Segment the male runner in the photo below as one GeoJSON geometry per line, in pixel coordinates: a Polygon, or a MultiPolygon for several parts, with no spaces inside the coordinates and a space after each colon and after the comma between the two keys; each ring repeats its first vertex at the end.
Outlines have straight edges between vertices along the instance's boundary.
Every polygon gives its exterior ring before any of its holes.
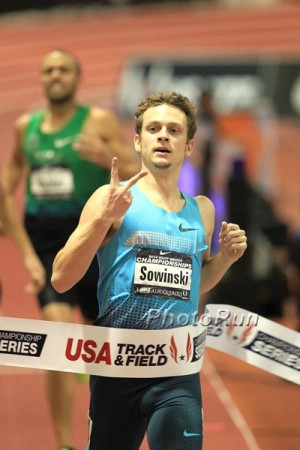
{"type": "MultiPolygon", "coordinates": [[[[0,180],[0,218],[2,225],[4,231],[12,240],[22,254],[24,260],[24,264],[30,275],[31,280],[25,287],[27,293],[38,293],[43,287],[45,283],[45,270],[34,249],[23,225],[18,216],[17,210],[10,197],[3,188],[1,178],[0,180]]],[[[1,303],[2,293],[1,280],[0,283],[0,305],[1,303]]]]}
{"type": "MultiPolygon", "coordinates": [[[[214,287],[230,266],[242,256],[247,246],[245,233],[237,224],[223,222],[220,232],[220,252],[211,259],[209,252],[214,224],[214,206],[208,198],[200,195],[193,199],[179,191],[177,183],[184,158],[190,155],[194,146],[193,138],[196,130],[194,105],[185,97],[172,91],[152,94],[138,106],[135,117],[136,121],[135,148],[141,157],[142,165],[140,172],[124,183],[119,183],[117,158],[113,158],[110,184],[99,188],[91,197],[84,208],[78,226],[54,260],[52,280],[53,286],[60,292],[66,292],[79,282],[97,252],[99,263],[99,280],[98,289],[99,315],[95,325],[107,327],[148,330],[180,326],[179,316],[184,313],[192,325],[199,308],[199,295],[214,287]],[[161,311],[154,320],[148,320],[152,309],[161,311]],[[175,318],[172,322],[164,320],[166,313],[175,318]],[[152,282],[159,279],[160,283],[152,282]]],[[[202,449],[202,407],[199,374],[158,378],[151,378],[151,367],[149,367],[149,378],[119,378],[91,376],[90,422],[91,426],[89,450],[138,450],[146,432],[150,450],[202,449]]]]}
{"type": "MultiPolygon", "coordinates": [[[[44,57],[41,65],[40,78],[41,86],[48,105],[45,110],[23,115],[17,120],[15,132],[15,143],[3,172],[4,180],[9,193],[14,192],[22,177],[26,172],[25,224],[33,244],[46,269],[47,277],[46,286],[38,295],[43,319],[64,322],[72,322],[72,307],[78,303],[86,323],[90,323],[96,319],[98,312],[96,293],[98,270],[96,258],[91,264],[79,283],[67,293],[59,294],[51,287],[50,279],[54,257],[77,225],[82,208],[89,197],[98,187],[108,182],[111,158],[117,156],[120,162],[120,172],[123,177],[131,176],[137,169],[135,150],[127,145],[122,134],[120,124],[114,114],[105,109],[79,104],[76,97],[82,78],[80,62],[72,53],[64,50],[53,50],[44,57]]],[[[71,433],[71,419],[73,390],[71,374],[48,371],[47,376],[47,390],[54,424],[58,447],[62,449],[71,449],[73,445],[71,433]]]]}

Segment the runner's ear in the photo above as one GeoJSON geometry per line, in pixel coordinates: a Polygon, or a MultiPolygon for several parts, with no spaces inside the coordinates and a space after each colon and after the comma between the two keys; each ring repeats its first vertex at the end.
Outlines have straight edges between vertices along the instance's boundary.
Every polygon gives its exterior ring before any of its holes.
{"type": "Polygon", "coordinates": [[[186,156],[190,156],[191,155],[194,148],[194,140],[189,140],[186,145],[185,150],[185,154],[186,156]]]}
{"type": "Polygon", "coordinates": [[[134,140],[134,146],[137,153],[141,153],[141,148],[140,135],[136,134],[135,133],[134,140]]]}

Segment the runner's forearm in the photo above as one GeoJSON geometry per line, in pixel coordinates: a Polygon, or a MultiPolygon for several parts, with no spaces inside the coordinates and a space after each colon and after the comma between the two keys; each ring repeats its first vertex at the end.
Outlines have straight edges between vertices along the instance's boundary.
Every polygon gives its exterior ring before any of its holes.
{"type": "Polygon", "coordinates": [[[203,294],[207,292],[213,288],[221,279],[233,263],[235,260],[224,257],[220,251],[217,255],[212,258],[207,260],[202,266],[201,285],[201,289],[200,293],[203,294]]]}
{"type": "Polygon", "coordinates": [[[95,222],[85,224],[77,228],[70,237],[65,245],[56,256],[53,265],[53,269],[51,281],[55,289],[59,292],[65,292],[75,285],[84,275],[88,269],[97,251],[112,224],[109,222],[103,222],[95,221],[95,222]]]}

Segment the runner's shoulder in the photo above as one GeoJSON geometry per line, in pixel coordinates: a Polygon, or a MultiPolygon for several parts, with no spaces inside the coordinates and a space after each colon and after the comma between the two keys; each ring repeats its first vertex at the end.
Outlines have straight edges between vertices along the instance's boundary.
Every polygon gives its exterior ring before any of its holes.
{"type": "Polygon", "coordinates": [[[27,126],[32,116],[33,115],[29,113],[25,113],[18,117],[15,123],[15,127],[16,131],[21,132],[23,132],[27,126]]]}
{"type": "Polygon", "coordinates": [[[199,207],[200,208],[202,209],[203,208],[214,211],[214,205],[212,201],[206,196],[202,195],[197,195],[199,196],[194,197],[199,207]]]}
{"type": "Polygon", "coordinates": [[[112,120],[116,118],[116,116],[114,112],[108,109],[99,107],[97,106],[91,106],[90,109],[89,118],[92,120],[112,120]]]}

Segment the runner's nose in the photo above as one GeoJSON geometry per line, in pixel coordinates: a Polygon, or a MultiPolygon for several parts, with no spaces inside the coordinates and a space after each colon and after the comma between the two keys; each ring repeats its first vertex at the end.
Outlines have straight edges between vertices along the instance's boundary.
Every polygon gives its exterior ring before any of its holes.
{"type": "Polygon", "coordinates": [[[169,140],[169,138],[166,132],[162,132],[158,137],[158,141],[161,142],[168,142],[169,140]]]}
{"type": "Polygon", "coordinates": [[[168,131],[167,133],[167,128],[163,126],[162,127],[159,132],[158,137],[158,141],[161,142],[168,142],[169,140],[168,131]]]}

